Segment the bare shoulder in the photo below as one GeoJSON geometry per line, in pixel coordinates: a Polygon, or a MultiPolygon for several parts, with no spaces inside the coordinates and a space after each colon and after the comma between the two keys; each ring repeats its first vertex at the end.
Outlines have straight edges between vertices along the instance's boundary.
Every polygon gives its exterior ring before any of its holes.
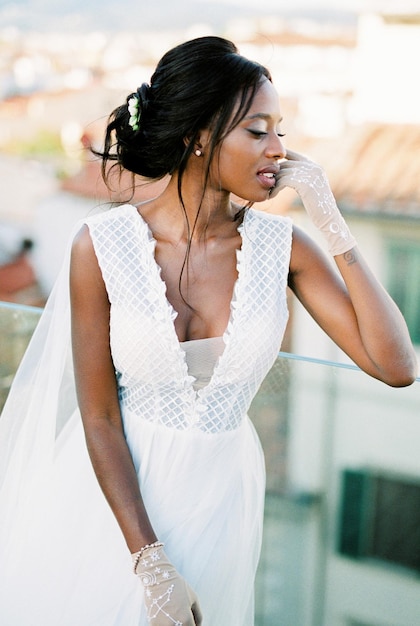
{"type": "Polygon", "coordinates": [[[97,295],[102,294],[105,290],[102,274],[98,261],[90,234],[89,229],[87,225],[83,225],[76,235],[72,244],[70,274],[70,283],[72,291],[90,289],[95,291],[97,295]]]}
{"type": "Polygon", "coordinates": [[[292,239],[292,244],[290,266],[290,271],[291,275],[295,275],[314,265],[319,263],[323,265],[326,264],[330,265],[328,257],[315,241],[299,227],[293,224],[292,239]]]}
{"type": "Polygon", "coordinates": [[[77,258],[81,257],[87,259],[90,255],[94,254],[94,249],[88,226],[85,223],[79,230],[76,234],[73,240],[72,245],[72,258],[77,258]]]}
{"type": "Polygon", "coordinates": [[[99,269],[98,262],[89,230],[88,225],[83,225],[76,234],[72,243],[71,256],[71,264],[72,270],[79,268],[88,271],[94,271],[95,269],[99,269]]]}

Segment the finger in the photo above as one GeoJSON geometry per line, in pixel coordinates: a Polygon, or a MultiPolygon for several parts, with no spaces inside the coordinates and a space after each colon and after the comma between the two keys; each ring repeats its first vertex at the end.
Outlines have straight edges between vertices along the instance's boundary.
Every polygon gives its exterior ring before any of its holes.
{"type": "Polygon", "coordinates": [[[309,159],[303,155],[294,151],[287,149],[286,156],[284,157],[288,160],[293,161],[309,161],[309,159]]]}
{"type": "Polygon", "coordinates": [[[198,604],[199,603],[194,603],[191,608],[192,613],[193,613],[195,624],[197,626],[201,626],[202,622],[202,613],[198,604]]]}
{"type": "Polygon", "coordinates": [[[281,163],[279,170],[279,174],[287,170],[299,170],[303,168],[300,164],[303,162],[291,161],[285,161],[281,163]]]}

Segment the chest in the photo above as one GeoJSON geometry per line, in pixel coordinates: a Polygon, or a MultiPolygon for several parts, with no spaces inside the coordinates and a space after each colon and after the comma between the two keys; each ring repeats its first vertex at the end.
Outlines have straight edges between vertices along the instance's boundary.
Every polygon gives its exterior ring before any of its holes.
{"type": "Polygon", "coordinates": [[[205,242],[193,242],[190,247],[180,243],[175,246],[168,242],[156,240],[155,259],[161,271],[161,277],[166,286],[166,297],[177,313],[175,321],[175,330],[180,341],[209,337],[222,336],[227,326],[231,311],[231,304],[234,288],[238,278],[237,263],[237,252],[241,246],[241,236],[237,235],[219,240],[210,239],[205,242]]]}
{"type": "Polygon", "coordinates": [[[147,226],[139,217],[136,210],[126,205],[108,215],[95,217],[90,223],[91,234],[111,305],[110,338],[112,357],[123,387],[129,386],[130,381],[141,381],[169,389],[172,399],[174,386],[191,391],[192,387],[186,377],[186,363],[178,341],[193,338],[223,336],[225,347],[207,390],[223,387],[227,381],[260,380],[277,354],[287,319],[286,289],[291,245],[291,222],[261,219],[258,214],[251,212],[239,235],[219,246],[210,241],[204,250],[198,246],[190,251],[189,265],[181,272],[185,259],[185,249],[180,246],[167,247],[162,241],[153,238],[147,226]]]}
{"type": "Polygon", "coordinates": [[[127,205],[103,215],[94,216],[88,223],[111,306],[110,334],[111,350],[116,370],[136,379],[162,381],[164,371],[166,382],[179,380],[181,386],[185,381],[185,361],[180,355],[179,339],[223,336],[226,345],[213,381],[235,376],[243,380],[246,370],[263,369],[255,362],[277,353],[287,319],[286,290],[290,256],[292,228],[289,220],[268,219],[251,210],[237,237],[232,237],[220,247],[209,242],[204,251],[198,246],[190,252],[190,262],[180,278],[186,251],[180,246],[165,247],[162,241],[154,239],[146,223],[141,220],[135,208],[127,205]]]}

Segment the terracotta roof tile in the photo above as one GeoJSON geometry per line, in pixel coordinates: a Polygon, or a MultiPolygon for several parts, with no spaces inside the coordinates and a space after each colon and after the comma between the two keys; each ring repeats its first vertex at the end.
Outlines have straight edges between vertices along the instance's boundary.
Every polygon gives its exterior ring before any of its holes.
{"type": "Polygon", "coordinates": [[[420,219],[420,126],[412,125],[375,125],[371,124],[350,129],[335,147],[330,146],[329,151],[322,160],[338,202],[354,210],[393,213],[414,216],[420,219]]]}

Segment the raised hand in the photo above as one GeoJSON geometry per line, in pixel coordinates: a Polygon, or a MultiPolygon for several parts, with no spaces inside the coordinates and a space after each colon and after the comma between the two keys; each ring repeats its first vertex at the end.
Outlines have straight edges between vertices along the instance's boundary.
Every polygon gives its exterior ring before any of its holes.
{"type": "Polygon", "coordinates": [[[299,195],[305,208],[313,223],[325,236],[330,253],[334,256],[344,253],[355,246],[356,242],[351,233],[339,210],[324,171],[320,166],[298,153],[288,150],[285,160],[281,162],[279,174],[277,178],[276,191],[289,187],[293,188],[299,195]]]}

